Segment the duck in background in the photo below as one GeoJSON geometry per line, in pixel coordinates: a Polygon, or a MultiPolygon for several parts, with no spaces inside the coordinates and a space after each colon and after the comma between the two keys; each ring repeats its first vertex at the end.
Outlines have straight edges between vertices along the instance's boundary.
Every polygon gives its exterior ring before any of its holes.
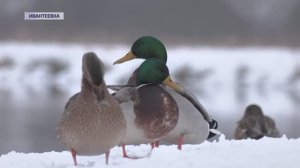
{"type": "Polygon", "coordinates": [[[82,61],[82,74],[81,91],[72,96],[65,105],[65,109],[59,122],[57,129],[58,138],[66,148],[70,149],[73,159],[75,165],[77,165],[76,155],[84,155],[88,156],[93,155],[100,155],[105,153],[106,157],[106,164],[108,164],[109,153],[110,149],[119,144],[126,134],[126,120],[119,104],[108,92],[104,79],[104,67],[102,62],[95,53],[91,52],[84,54],[82,61]]]}
{"type": "Polygon", "coordinates": [[[244,115],[239,121],[234,135],[235,139],[245,139],[249,138],[254,139],[259,139],[265,136],[272,137],[280,137],[281,135],[276,126],[275,122],[271,117],[264,115],[262,110],[259,105],[253,104],[247,107],[245,111],[244,115]]]}
{"type": "MultiPolygon", "coordinates": [[[[182,88],[182,93],[173,90],[162,86],[175,100],[177,105],[179,109],[179,120],[175,128],[168,134],[163,138],[162,137],[162,142],[169,144],[176,144],[176,142],[178,146],[178,150],[182,148],[182,144],[199,144],[207,139],[212,137],[219,133],[215,130],[218,125],[216,121],[212,119],[206,110],[192,93],[182,86],[177,83],[176,84],[182,88]]],[[[132,46],[130,51],[123,57],[114,62],[114,65],[122,63],[135,58],[139,58],[148,60],[154,58],[161,60],[165,65],[167,61],[167,53],[165,47],[163,43],[157,39],[151,36],[144,36],[135,41],[132,46]]],[[[128,81],[127,85],[134,85],[137,77],[138,67],[133,73],[128,81]]]]}

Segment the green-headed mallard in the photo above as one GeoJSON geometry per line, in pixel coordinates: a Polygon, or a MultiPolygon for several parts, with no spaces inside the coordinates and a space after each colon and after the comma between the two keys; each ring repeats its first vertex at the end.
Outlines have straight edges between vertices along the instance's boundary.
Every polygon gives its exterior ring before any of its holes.
{"type": "Polygon", "coordinates": [[[82,61],[82,74],[81,90],[80,92],[72,96],[66,104],[64,112],[59,122],[57,130],[58,138],[65,147],[71,150],[72,156],[75,164],[77,166],[76,155],[99,155],[105,153],[106,155],[106,165],[108,162],[109,152],[111,148],[119,144],[126,134],[126,120],[119,104],[109,93],[103,78],[104,73],[103,64],[96,54],[92,52],[84,54],[82,61]]]}
{"type": "MultiPolygon", "coordinates": [[[[170,89],[166,89],[168,93],[172,95],[176,102],[179,108],[179,120],[176,126],[170,133],[165,136],[162,140],[167,143],[178,143],[178,149],[182,149],[181,148],[182,143],[191,144],[198,144],[215,135],[217,135],[209,130],[217,128],[217,122],[211,118],[206,110],[192,93],[183,87],[181,87],[184,98],[182,95],[178,95],[178,91],[174,92],[176,91],[170,89]]],[[[131,48],[131,50],[123,57],[114,62],[114,64],[119,64],[135,58],[147,59],[151,58],[155,58],[159,59],[166,64],[167,58],[167,53],[165,48],[162,42],[155,38],[150,36],[144,36],[135,41],[131,48]]],[[[129,80],[128,84],[132,85],[136,79],[137,75],[136,74],[139,70],[138,68],[132,75],[129,80]]]]}
{"type": "Polygon", "coordinates": [[[123,157],[128,157],[125,150],[125,144],[138,144],[150,142],[153,143],[159,140],[170,132],[177,124],[179,112],[177,104],[171,95],[158,85],[161,83],[180,92],[181,87],[174,83],[172,81],[169,75],[169,71],[166,65],[160,59],[146,59],[140,66],[136,74],[137,75],[135,83],[136,87],[126,87],[122,88],[113,95],[119,102],[125,115],[127,122],[127,133],[125,137],[122,141],[123,153],[123,157]]]}
{"type": "Polygon", "coordinates": [[[262,110],[258,105],[254,104],[247,106],[244,115],[240,120],[236,129],[235,134],[235,139],[245,139],[249,138],[254,139],[259,139],[265,136],[272,137],[277,137],[281,136],[277,128],[273,119],[269,117],[264,115],[262,110]]]}
{"type": "Polygon", "coordinates": [[[167,52],[163,43],[154,37],[150,36],[145,36],[136,40],[132,46],[130,51],[123,57],[114,62],[113,64],[118,64],[137,58],[146,59],[151,58],[155,58],[159,59],[165,63],[167,62],[167,52]]]}

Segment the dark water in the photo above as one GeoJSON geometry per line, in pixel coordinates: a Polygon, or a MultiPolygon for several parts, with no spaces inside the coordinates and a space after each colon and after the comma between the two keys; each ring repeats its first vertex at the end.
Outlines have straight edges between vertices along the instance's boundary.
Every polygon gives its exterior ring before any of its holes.
{"type": "Polygon", "coordinates": [[[63,111],[64,105],[67,99],[66,95],[62,94],[49,94],[45,93],[40,95],[29,94],[27,99],[20,100],[12,98],[2,97],[1,98],[6,100],[1,102],[1,109],[0,130],[1,134],[0,147],[0,154],[6,153],[13,150],[20,152],[39,152],[55,150],[61,150],[62,148],[56,139],[56,126],[60,115],[63,111]]]}

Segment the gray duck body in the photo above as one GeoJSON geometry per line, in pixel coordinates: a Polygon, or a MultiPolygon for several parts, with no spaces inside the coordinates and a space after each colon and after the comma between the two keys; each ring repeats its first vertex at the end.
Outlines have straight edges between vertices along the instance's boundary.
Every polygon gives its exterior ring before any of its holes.
{"type": "Polygon", "coordinates": [[[210,130],[208,122],[204,119],[203,115],[196,109],[192,103],[182,96],[180,95],[170,88],[164,87],[164,88],[175,100],[178,106],[179,110],[179,119],[177,124],[174,129],[163,138],[161,139],[161,143],[164,144],[177,144],[179,136],[183,136],[183,143],[186,144],[199,144],[205,141],[207,138],[210,130]]]}
{"type": "MultiPolygon", "coordinates": [[[[205,141],[208,137],[210,129],[207,121],[201,113],[195,107],[191,102],[181,95],[177,93],[172,89],[168,88],[169,87],[160,86],[163,90],[175,100],[175,105],[178,106],[179,115],[177,124],[172,130],[161,139],[161,144],[178,144],[178,138],[183,135],[184,139],[184,144],[199,144],[205,141]]],[[[202,110],[207,116],[209,115],[207,112],[198,100],[188,89],[184,88],[185,91],[192,97],[194,101],[201,106],[202,110]]],[[[127,83],[129,85],[134,85],[136,80],[136,76],[138,69],[133,72],[127,83]]],[[[141,143],[146,143],[144,142],[141,141],[141,143]]],[[[125,109],[127,108],[122,108],[125,109]]]]}

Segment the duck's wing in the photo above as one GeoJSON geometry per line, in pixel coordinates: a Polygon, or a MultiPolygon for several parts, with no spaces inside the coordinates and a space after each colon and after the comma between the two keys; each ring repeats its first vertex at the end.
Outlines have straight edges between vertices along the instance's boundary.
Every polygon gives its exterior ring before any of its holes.
{"type": "MultiPolygon", "coordinates": [[[[128,87],[128,85],[113,85],[118,87],[114,87],[119,90],[112,94],[113,96],[120,104],[125,102],[132,101],[135,95],[137,95],[137,91],[135,86],[128,87]]],[[[111,84],[110,86],[112,86],[111,84]]]]}
{"type": "Polygon", "coordinates": [[[264,124],[266,131],[266,133],[264,133],[268,136],[273,137],[280,137],[281,135],[279,131],[276,127],[275,121],[270,117],[265,115],[264,118],[264,124]]]}
{"type": "Polygon", "coordinates": [[[208,122],[210,131],[208,137],[208,139],[214,137],[216,135],[222,134],[221,133],[221,132],[217,130],[218,126],[218,122],[212,118],[208,112],[204,107],[193,93],[188,89],[181,85],[177,83],[183,90],[182,94],[177,92],[177,93],[184,97],[193,104],[196,109],[201,113],[204,119],[208,122]]]}
{"type": "Polygon", "coordinates": [[[213,121],[211,117],[207,111],[204,107],[199,101],[193,93],[189,90],[183,86],[177,83],[175,83],[182,87],[183,90],[182,93],[176,92],[181,95],[191,102],[194,106],[203,116],[205,120],[209,123],[213,122],[213,121]]]}

